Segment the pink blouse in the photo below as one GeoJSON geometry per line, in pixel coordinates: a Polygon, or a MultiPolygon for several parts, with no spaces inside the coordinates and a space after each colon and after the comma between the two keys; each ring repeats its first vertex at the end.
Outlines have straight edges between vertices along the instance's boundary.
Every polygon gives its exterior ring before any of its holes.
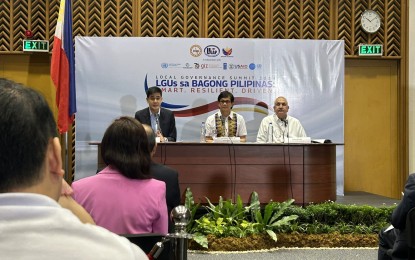
{"type": "Polygon", "coordinates": [[[75,181],[72,185],[74,192],[74,199],[86,209],[90,213],[97,225],[101,226],[115,233],[120,234],[159,233],[167,235],[168,229],[168,221],[166,201],[165,197],[166,191],[165,183],[154,179],[139,180],[127,178],[111,167],[107,167],[96,175],[75,181]]]}

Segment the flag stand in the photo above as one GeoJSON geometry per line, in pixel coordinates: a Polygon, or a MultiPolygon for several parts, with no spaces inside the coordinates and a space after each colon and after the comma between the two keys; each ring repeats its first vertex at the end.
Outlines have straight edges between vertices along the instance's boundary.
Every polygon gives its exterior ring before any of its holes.
{"type": "Polygon", "coordinates": [[[66,182],[70,184],[72,181],[73,180],[69,180],[69,175],[68,154],[68,133],[66,132],[62,134],[63,148],[64,149],[63,154],[64,154],[63,159],[64,157],[63,164],[64,174],[64,178],[66,181],[66,182]]]}

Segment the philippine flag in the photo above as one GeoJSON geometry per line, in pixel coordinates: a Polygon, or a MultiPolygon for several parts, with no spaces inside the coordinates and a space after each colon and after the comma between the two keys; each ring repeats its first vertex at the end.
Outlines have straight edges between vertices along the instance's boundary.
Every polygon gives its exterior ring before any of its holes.
{"type": "Polygon", "coordinates": [[[72,15],[71,0],[61,0],[60,4],[58,18],[54,38],[51,62],[51,77],[56,89],[56,101],[58,109],[58,128],[60,133],[65,133],[72,124],[76,110],[75,74],[75,67],[74,52],[72,32],[72,15]]]}

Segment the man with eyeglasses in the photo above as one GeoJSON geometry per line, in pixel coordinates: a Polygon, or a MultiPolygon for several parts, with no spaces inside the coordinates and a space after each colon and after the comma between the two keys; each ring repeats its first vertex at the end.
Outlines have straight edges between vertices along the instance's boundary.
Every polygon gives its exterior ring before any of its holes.
{"type": "Polygon", "coordinates": [[[146,100],[149,106],[149,107],[136,112],[135,117],[138,121],[144,124],[150,125],[153,129],[156,135],[156,140],[159,142],[175,142],[177,137],[177,133],[174,114],[169,110],[161,107],[161,105],[163,100],[162,95],[162,90],[158,87],[150,87],[146,93],[147,97],[146,100]]]}
{"type": "Polygon", "coordinates": [[[219,94],[218,99],[218,103],[219,111],[214,114],[209,116],[206,121],[205,125],[206,129],[206,141],[213,141],[213,137],[240,137],[240,142],[246,142],[247,131],[245,121],[241,115],[234,112],[232,110],[234,103],[234,98],[233,94],[228,91],[224,91],[219,94]]]}

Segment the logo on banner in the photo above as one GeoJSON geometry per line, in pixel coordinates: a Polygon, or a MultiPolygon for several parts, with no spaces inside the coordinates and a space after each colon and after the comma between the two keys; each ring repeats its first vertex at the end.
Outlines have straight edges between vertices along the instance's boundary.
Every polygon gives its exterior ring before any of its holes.
{"type": "Polygon", "coordinates": [[[232,48],[226,47],[227,48],[223,48],[222,51],[223,55],[226,57],[230,57],[232,53],[232,48]]]}
{"type": "Polygon", "coordinates": [[[164,62],[160,64],[162,69],[172,68],[176,67],[176,68],[182,65],[179,63],[166,63],[164,62]]]}
{"type": "Polygon", "coordinates": [[[190,54],[194,57],[198,57],[202,55],[202,48],[198,45],[192,45],[190,48],[190,54]]]}
{"type": "Polygon", "coordinates": [[[256,64],[252,63],[250,64],[249,65],[249,69],[251,70],[255,70],[256,66],[256,64]]]}
{"type": "Polygon", "coordinates": [[[192,69],[192,65],[191,67],[190,63],[185,63],[185,67],[184,65],[183,69],[192,69]]]}
{"type": "Polygon", "coordinates": [[[218,47],[214,45],[209,45],[204,48],[204,54],[209,57],[215,57],[219,55],[220,54],[220,50],[219,47],[218,47]]]}
{"type": "Polygon", "coordinates": [[[204,64],[206,65],[205,68],[208,69],[206,68],[213,69],[220,69],[222,67],[221,64],[213,63],[215,64],[204,64]]]}
{"type": "Polygon", "coordinates": [[[231,70],[243,70],[248,69],[248,65],[242,64],[228,64],[228,68],[231,70]]]}
{"type": "Polygon", "coordinates": [[[227,70],[228,68],[228,64],[227,63],[223,63],[223,70],[227,70]]]}
{"type": "Polygon", "coordinates": [[[201,63],[194,63],[194,68],[197,69],[218,69],[222,68],[222,64],[218,64],[214,63],[213,64],[201,63]]]}

